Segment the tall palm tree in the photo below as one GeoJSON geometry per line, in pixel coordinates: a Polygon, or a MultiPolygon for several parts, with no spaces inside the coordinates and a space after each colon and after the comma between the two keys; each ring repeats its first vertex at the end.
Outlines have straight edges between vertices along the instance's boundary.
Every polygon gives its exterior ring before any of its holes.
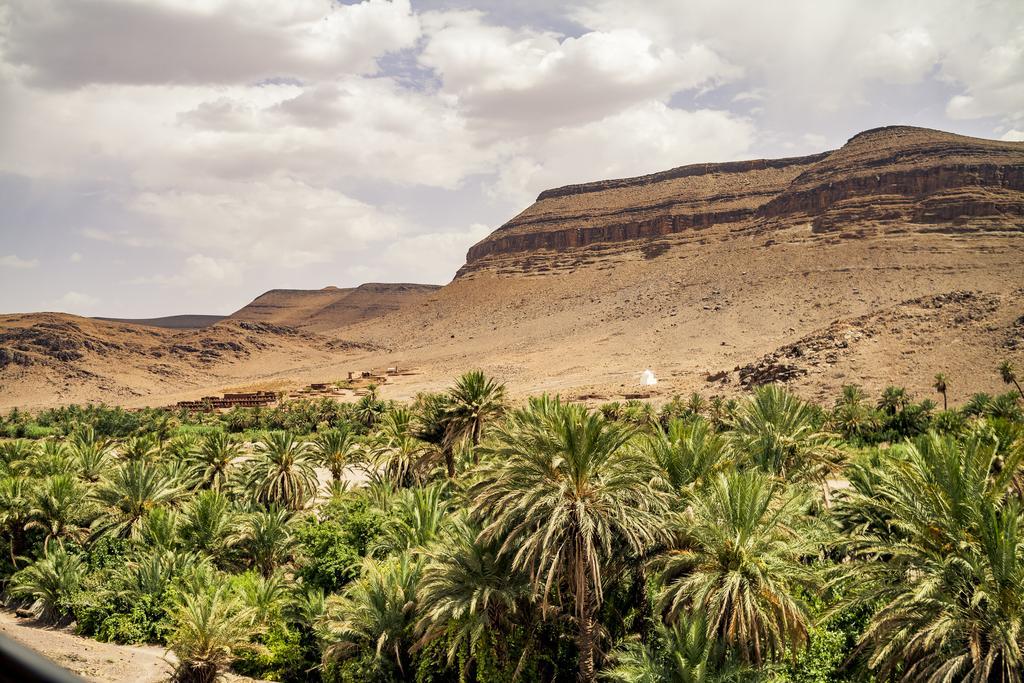
{"type": "Polygon", "coordinates": [[[93,538],[108,534],[123,538],[136,535],[139,524],[148,511],[161,505],[174,504],[182,493],[179,483],[167,474],[163,469],[144,460],[130,460],[117,469],[108,481],[103,482],[96,491],[96,499],[107,508],[106,513],[97,518],[93,525],[93,538]]]}
{"type": "Polygon", "coordinates": [[[424,482],[437,452],[426,442],[416,437],[414,417],[410,411],[401,407],[387,413],[381,421],[377,433],[369,445],[369,459],[395,486],[408,487],[424,482]]]}
{"type": "Polygon", "coordinates": [[[642,446],[664,471],[668,480],[676,490],[682,493],[690,491],[695,485],[704,481],[731,463],[732,454],[730,442],[722,435],[714,431],[709,422],[699,416],[688,420],[676,418],[670,421],[666,430],[658,429],[653,435],[647,436],[641,441],[642,446]]]}
{"type": "Polygon", "coordinates": [[[215,431],[205,436],[199,446],[191,452],[189,458],[195,477],[201,482],[201,486],[219,491],[224,489],[228,482],[233,462],[244,454],[241,444],[227,433],[222,431],[215,431]]]}
{"type": "Polygon", "coordinates": [[[1022,398],[1024,398],[1024,392],[1018,380],[1014,366],[1009,360],[1005,360],[1000,364],[999,369],[1000,375],[1003,382],[1008,385],[1012,383],[1016,387],[1022,398]]]}
{"type": "Polygon", "coordinates": [[[800,597],[802,591],[818,588],[819,577],[807,560],[820,555],[820,539],[805,514],[808,503],[806,498],[756,470],[719,475],[700,497],[694,498],[686,521],[679,530],[678,546],[661,559],[664,571],[660,603],[670,623],[688,614],[706,614],[708,632],[735,652],[743,662],[758,666],[782,656],[787,646],[799,647],[807,642],[810,617],[800,597]]]}
{"type": "Polygon", "coordinates": [[[452,419],[451,400],[447,394],[430,394],[422,393],[417,396],[414,406],[417,419],[413,433],[415,437],[439,449],[444,459],[448,478],[453,480],[456,475],[455,448],[461,435],[457,433],[456,426],[452,419]]]}
{"type": "Polygon", "coordinates": [[[176,655],[178,662],[173,679],[180,683],[212,683],[219,678],[220,672],[234,660],[237,651],[248,646],[250,636],[258,631],[252,610],[244,607],[225,585],[219,585],[197,594],[182,594],[173,616],[175,630],[168,640],[168,649],[176,655]]]}
{"type": "Polygon", "coordinates": [[[313,443],[313,451],[322,466],[329,470],[333,481],[340,481],[343,477],[345,468],[356,460],[359,444],[358,440],[349,428],[345,427],[319,433],[313,443]]]}
{"type": "Polygon", "coordinates": [[[462,375],[449,392],[450,400],[448,411],[452,434],[456,437],[463,435],[467,437],[474,449],[479,445],[482,432],[485,424],[502,414],[505,408],[505,385],[485,375],[482,371],[471,371],[462,375]]]}
{"type": "Polygon", "coordinates": [[[939,373],[935,375],[933,383],[933,388],[943,396],[943,411],[948,410],[948,402],[947,398],[948,380],[944,373],[939,373]]]}
{"type": "Polygon", "coordinates": [[[514,568],[528,573],[539,588],[544,606],[562,579],[574,606],[579,654],[579,676],[586,681],[595,679],[596,614],[603,601],[603,570],[617,553],[641,551],[655,543],[662,528],[662,516],[669,502],[657,465],[639,449],[625,447],[634,434],[633,428],[609,421],[581,406],[546,397],[531,400],[527,408],[516,412],[506,424],[498,428],[477,482],[471,488],[472,510],[478,518],[486,520],[481,542],[501,541],[500,554],[512,556],[514,568]]]}
{"type": "Polygon", "coordinates": [[[235,542],[243,556],[250,561],[251,565],[265,576],[269,576],[278,567],[286,563],[291,559],[296,541],[294,537],[295,527],[293,511],[283,508],[272,508],[268,510],[259,510],[246,516],[239,529],[235,542]]]}
{"type": "Polygon", "coordinates": [[[342,600],[337,606],[337,616],[329,621],[325,640],[327,644],[323,652],[324,662],[331,662],[346,658],[372,647],[381,668],[397,680],[409,680],[415,672],[407,668],[411,662],[411,651],[415,643],[416,593],[422,570],[422,561],[405,552],[398,556],[379,562],[369,559],[365,560],[361,577],[347,589],[342,600]]]}
{"type": "Polygon", "coordinates": [[[268,434],[256,443],[253,462],[249,463],[248,486],[255,500],[266,506],[276,505],[292,510],[300,510],[315,496],[318,482],[308,444],[299,440],[290,432],[276,431],[268,434]]]}
{"type": "Polygon", "coordinates": [[[777,475],[787,480],[819,481],[824,487],[827,476],[837,469],[843,453],[836,447],[834,435],[817,428],[815,408],[776,384],[757,387],[753,396],[740,408],[732,434],[734,446],[738,458],[745,458],[757,468],[769,474],[777,475]]]}
{"type": "Polygon", "coordinates": [[[887,468],[869,504],[892,520],[885,530],[871,530],[858,554],[864,560],[850,567],[850,584],[863,589],[862,600],[878,607],[860,642],[870,653],[869,663],[883,679],[900,674],[904,680],[924,681],[1021,682],[1024,667],[1024,515],[1018,493],[1024,468],[1024,443],[1001,452],[997,443],[973,435],[962,441],[932,433],[920,438],[905,450],[907,457],[887,468]]]}
{"type": "Polygon", "coordinates": [[[499,669],[507,675],[515,660],[515,668],[507,678],[512,681],[519,679],[530,653],[534,630],[531,625],[538,616],[533,608],[533,590],[527,575],[515,569],[510,554],[500,554],[500,542],[493,540],[486,542],[479,540],[481,528],[465,516],[460,516],[445,535],[442,541],[430,548],[417,595],[421,614],[417,629],[422,635],[419,645],[424,645],[444,636],[449,637],[448,662],[452,663],[461,649],[466,648],[470,658],[487,660],[492,653],[497,656],[499,669]],[[508,645],[518,633],[522,645],[519,657],[515,659],[508,645]]]}
{"type": "Polygon", "coordinates": [[[177,531],[184,547],[204,553],[214,560],[223,560],[230,549],[235,522],[235,516],[229,500],[217,490],[206,490],[198,493],[183,509],[177,531]]]}
{"type": "Polygon", "coordinates": [[[87,488],[73,474],[58,474],[47,478],[36,491],[33,506],[30,512],[31,520],[25,525],[26,529],[38,528],[46,533],[45,541],[55,540],[62,545],[65,539],[76,541],[81,540],[87,535],[85,527],[89,524],[92,505],[87,488]]]}

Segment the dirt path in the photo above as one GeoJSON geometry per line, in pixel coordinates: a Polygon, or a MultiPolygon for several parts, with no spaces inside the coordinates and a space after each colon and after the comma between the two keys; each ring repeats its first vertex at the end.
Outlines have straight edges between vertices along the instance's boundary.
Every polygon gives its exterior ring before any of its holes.
{"type": "Polygon", "coordinates": [[[90,681],[98,683],[126,683],[130,682],[151,683],[168,680],[172,666],[164,659],[165,649],[155,646],[129,646],[104,643],[73,634],[69,629],[40,626],[31,620],[17,618],[13,613],[7,610],[0,610],[0,633],[42,654],[61,666],[90,681]]]}

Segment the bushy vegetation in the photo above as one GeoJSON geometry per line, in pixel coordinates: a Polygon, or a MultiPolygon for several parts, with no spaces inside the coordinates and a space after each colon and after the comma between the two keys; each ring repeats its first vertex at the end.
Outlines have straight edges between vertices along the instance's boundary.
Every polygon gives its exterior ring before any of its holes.
{"type": "MultiPolygon", "coordinates": [[[[974,396],[959,409],[916,400],[895,386],[874,397],[849,385],[830,407],[816,406],[775,385],[737,399],[675,398],[659,410],[637,400],[590,409],[546,395],[512,406],[500,384],[473,371],[447,391],[398,406],[371,394],[349,407],[328,401],[198,415],[92,407],[9,414],[0,427],[11,439],[0,442],[0,519],[5,545],[0,573],[5,596],[48,622],[73,622],[80,633],[109,642],[163,644],[177,655],[179,681],[212,681],[225,670],[280,681],[770,681],[802,683],[853,681],[1021,681],[1024,662],[1024,416],[1014,368],[999,368],[1012,393],[974,396]]],[[[940,374],[933,385],[945,404],[949,381],[940,374]]]]}

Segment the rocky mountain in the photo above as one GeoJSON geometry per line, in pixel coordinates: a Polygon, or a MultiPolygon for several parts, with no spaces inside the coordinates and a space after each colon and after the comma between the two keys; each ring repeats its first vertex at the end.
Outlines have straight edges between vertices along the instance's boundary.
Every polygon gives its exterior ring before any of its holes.
{"type": "Polygon", "coordinates": [[[42,315],[0,317],[0,407],[91,399],[145,406],[196,397],[231,386],[300,385],[344,378],[349,371],[398,365],[409,372],[384,384],[384,396],[399,398],[441,388],[466,369],[480,368],[506,381],[513,396],[547,391],[597,403],[640,394],[639,375],[647,367],[660,379],[650,397],[662,401],[676,393],[732,394],[766,381],[783,381],[806,396],[828,401],[844,383],[856,382],[875,392],[894,382],[927,396],[935,372],[948,375],[953,405],[976,391],[1003,391],[995,366],[1005,358],[1024,366],[1024,143],[984,140],[917,128],[889,127],[859,133],[838,150],[805,157],[686,166],[641,177],[601,181],[547,190],[529,207],[469,250],[466,263],[449,286],[367,285],[352,289],[272,290],[223,321],[204,329],[177,331],[42,315]]]}
{"type": "Polygon", "coordinates": [[[603,252],[613,245],[652,240],[723,226],[738,235],[770,231],[807,223],[814,234],[861,234],[882,230],[905,231],[997,226],[1018,231],[1024,224],[1024,144],[994,141],[905,126],[894,126],[861,132],[839,150],[805,157],[685,166],[645,176],[567,186],[541,192],[538,201],[470,249],[462,275],[484,268],[505,268],[523,260],[528,271],[531,256],[543,252],[561,252],[599,244],[603,252]]]}

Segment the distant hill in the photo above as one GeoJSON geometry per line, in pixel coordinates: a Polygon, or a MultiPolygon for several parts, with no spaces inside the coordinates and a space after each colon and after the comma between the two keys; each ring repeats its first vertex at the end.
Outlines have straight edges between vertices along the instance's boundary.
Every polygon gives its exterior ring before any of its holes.
{"type": "Polygon", "coordinates": [[[318,290],[299,290],[283,289],[269,290],[229,317],[236,320],[251,320],[317,331],[337,330],[352,324],[373,319],[423,299],[438,290],[441,286],[403,283],[367,283],[354,288],[329,287],[318,290]]]}
{"type": "Polygon", "coordinates": [[[226,316],[214,315],[190,315],[186,314],[154,318],[134,319],[99,317],[93,319],[100,320],[171,329],[201,329],[212,325],[224,319],[226,316]]]}

